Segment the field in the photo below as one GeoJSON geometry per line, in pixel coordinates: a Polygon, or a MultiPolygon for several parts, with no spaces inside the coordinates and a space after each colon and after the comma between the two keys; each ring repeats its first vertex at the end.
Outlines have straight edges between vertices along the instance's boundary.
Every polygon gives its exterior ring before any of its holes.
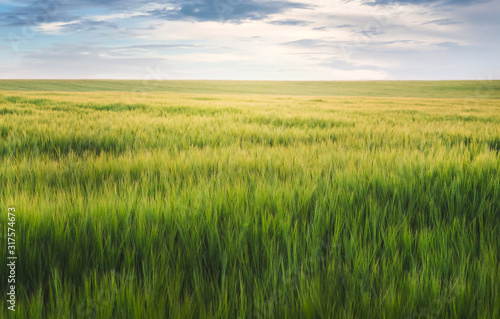
{"type": "Polygon", "coordinates": [[[0,253],[2,278],[0,312],[1,318],[429,318],[500,318],[500,81],[478,82],[313,82],[303,83],[263,82],[0,81],[0,220],[5,233],[8,207],[16,208],[16,313],[7,310],[7,255],[5,236],[0,253]]]}

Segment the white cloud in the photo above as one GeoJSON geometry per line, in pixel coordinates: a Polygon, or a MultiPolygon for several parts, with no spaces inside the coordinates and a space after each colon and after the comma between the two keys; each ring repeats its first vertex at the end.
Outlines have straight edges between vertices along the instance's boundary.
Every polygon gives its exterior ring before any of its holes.
{"type": "Polygon", "coordinates": [[[74,21],[63,22],[59,22],[43,23],[37,26],[36,30],[43,33],[60,33],[63,29],[66,26],[74,24],[79,23],[82,21],[80,20],[72,20],[74,21]]]}
{"type": "Polygon", "coordinates": [[[89,16],[85,17],[89,20],[98,21],[106,21],[122,19],[126,19],[141,16],[147,16],[151,14],[144,12],[134,12],[132,13],[116,13],[118,14],[103,15],[89,16]]]}

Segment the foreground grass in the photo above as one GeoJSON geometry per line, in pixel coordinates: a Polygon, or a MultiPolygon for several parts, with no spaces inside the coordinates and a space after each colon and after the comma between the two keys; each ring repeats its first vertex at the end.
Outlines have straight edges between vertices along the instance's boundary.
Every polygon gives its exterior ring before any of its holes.
{"type": "MultiPolygon", "coordinates": [[[[17,318],[246,318],[289,317],[312,318],[417,318],[421,317],[490,318],[500,317],[500,101],[483,99],[473,105],[461,99],[316,97],[249,95],[203,95],[168,93],[50,93],[5,91],[0,98],[0,168],[2,221],[6,221],[6,207],[14,205],[17,211],[17,318]]],[[[12,316],[4,300],[0,307],[1,317],[12,316]]],[[[6,262],[1,262],[0,274],[7,274],[6,262]]],[[[1,296],[6,296],[6,285],[2,284],[1,296]]],[[[1,258],[6,261],[6,252],[2,247],[1,258]]]]}

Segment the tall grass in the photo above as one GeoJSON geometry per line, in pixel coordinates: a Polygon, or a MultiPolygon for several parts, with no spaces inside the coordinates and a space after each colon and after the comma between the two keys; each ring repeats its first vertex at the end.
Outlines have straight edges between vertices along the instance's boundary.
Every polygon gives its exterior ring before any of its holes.
{"type": "MultiPolygon", "coordinates": [[[[254,95],[201,95],[166,93],[143,94],[123,93],[78,93],[4,92],[0,99],[0,193],[1,221],[5,223],[7,206],[17,207],[17,313],[11,314],[5,302],[0,303],[0,316],[22,318],[288,318],[418,318],[422,317],[491,318],[500,317],[500,159],[498,154],[500,135],[500,101],[483,99],[478,106],[465,105],[461,99],[355,98],[254,95]]],[[[7,273],[6,262],[1,262],[0,274],[7,273]]],[[[1,260],[6,260],[6,249],[0,249],[1,260]]],[[[1,295],[6,296],[6,286],[2,282],[1,295]]]]}

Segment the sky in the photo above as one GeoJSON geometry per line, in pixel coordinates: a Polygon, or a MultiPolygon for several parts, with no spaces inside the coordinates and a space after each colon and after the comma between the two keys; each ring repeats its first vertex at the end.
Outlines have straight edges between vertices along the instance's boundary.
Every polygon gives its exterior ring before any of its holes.
{"type": "Polygon", "coordinates": [[[271,1],[249,0],[169,0],[152,2],[145,0],[0,0],[0,79],[135,79],[152,80],[175,79],[280,80],[485,80],[500,79],[500,0],[400,0],[275,0],[271,1]]]}

